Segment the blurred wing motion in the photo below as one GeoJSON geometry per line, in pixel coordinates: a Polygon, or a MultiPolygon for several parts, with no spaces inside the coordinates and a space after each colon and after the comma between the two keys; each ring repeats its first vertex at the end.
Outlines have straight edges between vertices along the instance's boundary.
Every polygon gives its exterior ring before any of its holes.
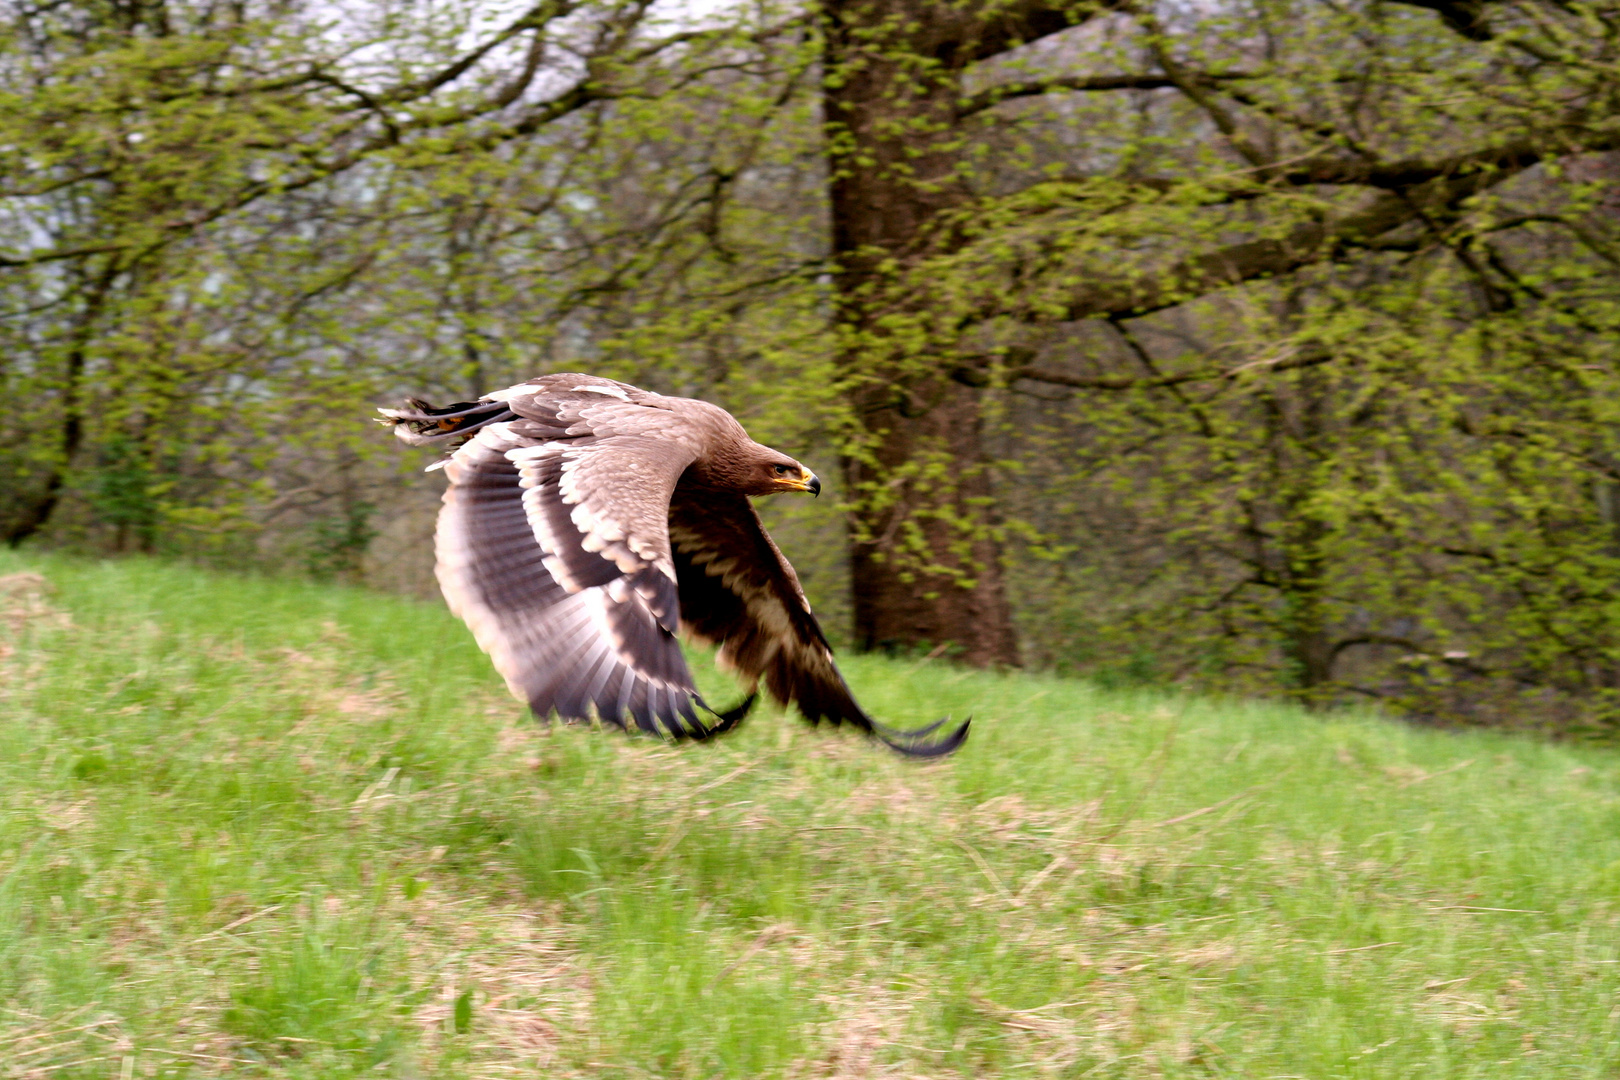
{"type": "Polygon", "coordinates": [[[708,709],[695,687],[675,636],[679,630],[720,647],[720,660],[784,703],[796,702],[809,720],[849,721],[909,756],[937,756],[954,750],[966,738],[967,723],[935,742],[924,741],[940,724],[904,733],[878,725],[855,704],[791,569],[765,531],[747,498],[682,483],[688,466],[723,443],[731,417],[700,402],[661,397],[618,382],[582,375],[547,376],[474,402],[433,409],[420,402],[385,412],[402,438],[416,446],[468,440],[441,464],[450,482],[436,531],[437,576],[452,611],[466,622],[510,688],[536,715],[607,722],[673,737],[708,738],[740,723],[756,695],[726,713],[708,709]]]}

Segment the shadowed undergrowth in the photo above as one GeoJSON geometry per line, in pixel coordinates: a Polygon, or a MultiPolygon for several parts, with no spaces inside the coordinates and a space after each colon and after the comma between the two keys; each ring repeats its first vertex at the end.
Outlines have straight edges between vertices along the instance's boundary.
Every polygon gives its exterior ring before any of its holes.
{"type": "MultiPolygon", "coordinates": [[[[1429,733],[1366,717],[1314,718],[1282,706],[1099,692],[1083,683],[851,656],[844,664],[864,704],[896,726],[973,713],[974,737],[953,761],[919,767],[841,733],[810,730],[767,709],[717,745],[677,747],[525,722],[461,627],[439,608],[355,590],[215,575],[153,562],[100,563],[0,555],[0,619],[0,1076],[571,1076],[639,1077],[1090,1076],[1613,1076],[1620,953],[1620,760],[1612,752],[1475,733],[1429,733]]],[[[703,672],[711,701],[736,698],[726,678],[703,672]]]]}

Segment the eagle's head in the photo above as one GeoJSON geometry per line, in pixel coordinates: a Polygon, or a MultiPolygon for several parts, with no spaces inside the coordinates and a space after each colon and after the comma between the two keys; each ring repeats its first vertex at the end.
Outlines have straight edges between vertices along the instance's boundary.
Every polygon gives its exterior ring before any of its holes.
{"type": "Polygon", "coordinates": [[[794,491],[806,491],[814,496],[820,494],[821,482],[813,472],[795,460],[761,445],[759,449],[765,452],[761,461],[755,466],[754,479],[746,493],[750,495],[764,495],[794,491]]]}

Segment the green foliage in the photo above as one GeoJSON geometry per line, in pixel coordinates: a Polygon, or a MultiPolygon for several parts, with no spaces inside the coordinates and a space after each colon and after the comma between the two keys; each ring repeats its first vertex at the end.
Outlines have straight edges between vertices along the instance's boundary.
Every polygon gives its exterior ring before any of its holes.
{"type": "MultiPolygon", "coordinates": [[[[749,285],[711,268],[755,248],[774,258],[776,241],[745,230],[770,208],[733,198],[725,179],[708,180],[720,160],[739,172],[778,152],[772,131],[785,114],[762,103],[780,69],[801,80],[806,60],[767,8],[702,30],[662,22],[642,5],[607,0],[498,15],[475,3],[407,13],[372,4],[341,14],[298,5],[7,8],[0,57],[10,95],[0,99],[0,341],[6,483],[0,486],[0,534],[17,543],[55,519],[58,539],[149,548],[158,532],[172,550],[310,554],[318,572],[349,571],[365,543],[356,508],[400,487],[396,452],[360,419],[377,404],[410,393],[473,396],[566,358],[673,388],[706,393],[726,378],[725,363],[672,348],[683,337],[743,337],[739,321],[715,314],[715,291],[735,300],[749,285]],[[771,79],[725,75],[744,46],[771,58],[771,79]],[[735,239],[713,232],[722,210],[735,239]]],[[[803,254],[789,253],[756,276],[793,279],[803,254]]]]}
{"type": "Polygon", "coordinates": [[[306,569],[317,579],[329,579],[335,576],[358,580],[362,568],[362,561],[367,549],[378,534],[371,523],[377,507],[367,502],[354,500],[336,515],[316,520],[305,558],[306,569]]]}
{"type": "MultiPolygon", "coordinates": [[[[1616,63],[1613,5],[1487,4],[1466,33],[1424,11],[1266,3],[1206,13],[1138,10],[1093,22],[1088,40],[1001,58],[948,84],[957,95],[955,125],[941,128],[925,83],[899,79],[891,109],[906,145],[950,146],[957,191],[905,245],[874,253],[850,354],[865,376],[927,401],[947,379],[977,387],[998,498],[978,513],[958,505],[953,535],[997,538],[1011,553],[1012,590],[1034,659],[1066,669],[1289,694],[1314,705],[1366,694],[1433,719],[1611,733],[1616,722],[1615,519],[1607,494],[1614,462],[1616,248],[1611,86],[1616,63]]],[[[960,485],[979,465],[965,444],[937,440],[866,482],[877,523],[930,468],[960,485]]],[[[930,40],[925,19],[884,23],[885,63],[930,40]]],[[[862,434],[892,446],[909,413],[902,406],[862,434]]],[[[891,524],[902,560],[945,550],[891,524]]]]}

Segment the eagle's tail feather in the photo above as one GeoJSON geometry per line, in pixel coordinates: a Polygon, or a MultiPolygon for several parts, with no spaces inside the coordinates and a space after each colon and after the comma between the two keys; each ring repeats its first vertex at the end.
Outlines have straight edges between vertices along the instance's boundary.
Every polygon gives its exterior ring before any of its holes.
{"type": "Polygon", "coordinates": [[[502,402],[483,401],[475,402],[458,402],[439,409],[419,399],[409,398],[401,409],[378,409],[384,418],[378,422],[393,426],[396,437],[413,446],[439,445],[447,441],[464,439],[477,429],[489,424],[515,418],[515,414],[502,402]]]}

